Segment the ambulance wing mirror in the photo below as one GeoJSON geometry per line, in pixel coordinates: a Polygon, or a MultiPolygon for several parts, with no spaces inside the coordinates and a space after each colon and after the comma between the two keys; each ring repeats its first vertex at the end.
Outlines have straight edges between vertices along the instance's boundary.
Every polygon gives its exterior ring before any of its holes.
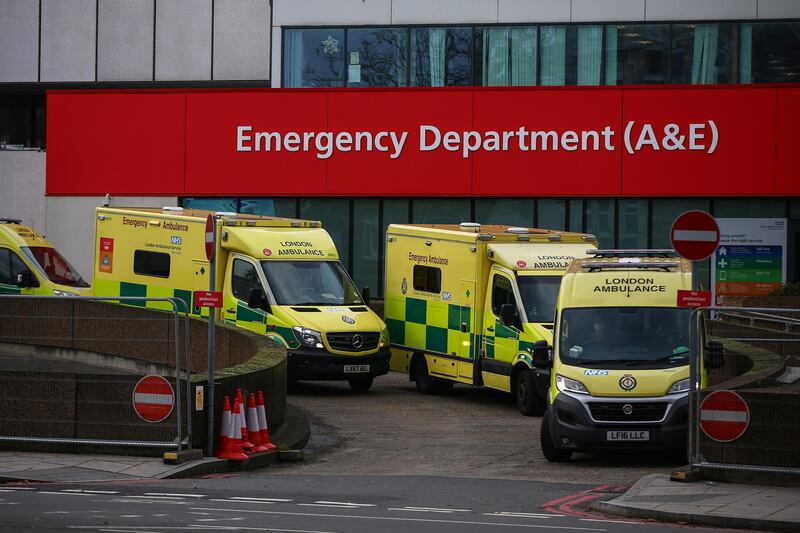
{"type": "Polygon", "coordinates": [[[513,324],[515,318],[516,308],[514,304],[506,303],[501,306],[500,313],[500,317],[502,322],[505,326],[509,326],[513,324]]]}
{"type": "Polygon", "coordinates": [[[248,300],[248,306],[253,309],[261,309],[267,312],[267,313],[271,313],[271,307],[267,299],[265,292],[263,288],[253,288],[250,292],[248,300]]]}
{"type": "Polygon", "coordinates": [[[17,274],[17,279],[16,283],[17,287],[21,288],[38,287],[40,286],[39,282],[30,270],[25,270],[17,274]]]}
{"type": "Polygon", "coordinates": [[[362,298],[365,305],[369,305],[370,303],[370,291],[369,287],[363,287],[362,290],[362,298]]]}
{"type": "Polygon", "coordinates": [[[711,340],[706,343],[704,354],[704,358],[703,362],[707,370],[723,368],[725,364],[725,352],[723,342],[711,340]]]}
{"type": "Polygon", "coordinates": [[[551,348],[546,340],[538,340],[534,342],[532,352],[533,364],[536,369],[548,369],[552,367],[551,352],[551,348]]]}

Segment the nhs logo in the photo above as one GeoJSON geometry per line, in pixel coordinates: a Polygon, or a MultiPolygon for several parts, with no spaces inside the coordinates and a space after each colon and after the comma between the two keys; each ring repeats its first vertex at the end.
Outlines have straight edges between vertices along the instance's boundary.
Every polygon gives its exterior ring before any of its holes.
{"type": "Polygon", "coordinates": [[[171,244],[174,245],[182,245],[182,237],[178,236],[171,236],[171,244]]]}

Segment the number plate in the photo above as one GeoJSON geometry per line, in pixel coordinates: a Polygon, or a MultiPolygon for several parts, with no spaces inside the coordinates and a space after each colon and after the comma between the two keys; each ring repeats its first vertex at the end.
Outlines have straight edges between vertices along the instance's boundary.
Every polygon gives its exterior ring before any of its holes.
{"type": "Polygon", "coordinates": [[[607,441],[649,441],[649,431],[616,430],[617,431],[607,431],[607,441]]]}
{"type": "Polygon", "coordinates": [[[364,373],[370,371],[370,365],[344,365],[344,373],[364,373]]]}

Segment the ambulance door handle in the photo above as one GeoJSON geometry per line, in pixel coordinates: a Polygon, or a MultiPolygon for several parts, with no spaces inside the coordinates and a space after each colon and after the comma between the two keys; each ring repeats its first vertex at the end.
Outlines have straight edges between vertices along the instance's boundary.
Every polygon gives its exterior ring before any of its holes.
{"type": "Polygon", "coordinates": [[[466,333],[467,331],[467,324],[466,322],[462,322],[461,325],[461,331],[462,333],[466,333]]]}
{"type": "Polygon", "coordinates": [[[236,311],[236,309],[234,308],[233,308],[226,309],[226,312],[229,313],[235,313],[236,311]]]}
{"type": "Polygon", "coordinates": [[[488,328],[487,326],[487,331],[488,331],[492,332],[495,331],[494,327],[489,326],[488,328]]]}

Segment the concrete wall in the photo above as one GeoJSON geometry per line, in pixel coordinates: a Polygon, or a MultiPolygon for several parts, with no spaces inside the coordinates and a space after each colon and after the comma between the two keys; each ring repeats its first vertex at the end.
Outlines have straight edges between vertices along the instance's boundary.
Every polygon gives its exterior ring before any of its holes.
{"type": "Polygon", "coordinates": [[[800,1],[796,0],[435,0],[329,0],[274,0],[272,30],[272,87],[279,87],[281,80],[281,30],[286,26],[441,24],[486,24],[509,23],[663,21],[686,20],[742,20],[800,18],[800,1]]]}
{"type": "Polygon", "coordinates": [[[21,219],[24,224],[31,226],[39,232],[45,232],[45,206],[44,202],[45,186],[46,153],[42,151],[10,151],[0,150],[0,217],[21,219]]]}
{"type": "Polygon", "coordinates": [[[0,0],[0,83],[35,82],[152,81],[269,80],[270,0],[0,0]]]}
{"type": "MultiPolygon", "coordinates": [[[[74,266],[87,282],[91,282],[93,278],[94,256],[94,209],[103,203],[104,197],[67,197],[51,196],[44,199],[43,189],[41,201],[46,205],[46,226],[43,230],[46,236],[74,266]]],[[[112,197],[111,206],[128,207],[160,207],[177,205],[177,197],[112,197]]]]}

